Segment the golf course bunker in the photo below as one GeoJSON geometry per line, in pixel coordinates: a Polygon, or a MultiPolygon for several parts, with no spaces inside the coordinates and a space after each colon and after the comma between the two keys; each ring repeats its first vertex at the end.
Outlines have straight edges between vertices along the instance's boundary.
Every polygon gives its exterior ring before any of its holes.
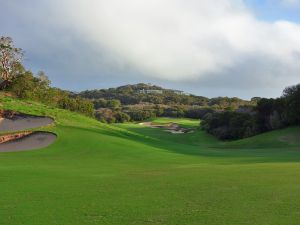
{"type": "Polygon", "coordinates": [[[53,124],[54,122],[53,118],[47,117],[29,115],[8,110],[0,110],[0,132],[7,133],[7,134],[0,135],[0,152],[5,152],[24,151],[38,149],[46,147],[53,143],[57,137],[55,134],[48,132],[35,131],[30,131],[30,129],[41,127],[53,124]]]}
{"type": "Polygon", "coordinates": [[[144,122],[139,124],[142,125],[153,128],[158,128],[163,129],[167,132],[169,132],[173,134],[178,134],[193,133],[194,131],[194,129],[185,128],[175,123],[171,123],[162,125],[154,124],[151,122],[144,122]]]}
{"type": "Polygon", "coordinates": [[[54,123],[54,121],[52,118],[48,117],[34,116],[15,112],[11,111],[4,111],[0,112],[0,132],[11,132],[24,130],[36,128],[49,125],[54,123]]]}
{"type": "Polygon", "coordinates": [[[34,132],[17,139],[8,141],[1,144],[0,145],[0,152],[8,152],[25,151],[39,149],[49,146],[51,144],[55,141],[57,137],[55,134],[48,132],[43,132],[37,131],[39,132],[34,132]]]}

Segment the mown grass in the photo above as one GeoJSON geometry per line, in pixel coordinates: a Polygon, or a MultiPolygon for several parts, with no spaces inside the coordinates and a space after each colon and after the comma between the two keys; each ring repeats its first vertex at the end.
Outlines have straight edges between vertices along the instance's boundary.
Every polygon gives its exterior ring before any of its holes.
{"type": "MultiPolygon", "coordinates": [[[[1,96],[2,107],[27,113],[50,116],[56,119],[56,126],[42,128],[58,134],[58,140],[46,149],[26,152],[0,153],[0,224],[11,225],[79,225],[88,224],[137,225],[145,224],[154,225],[194,225],[236,225],[246,224],[253,225],[288,225],[299,224],[300,216],[299,210],[300,206],[300,127],[294,127],[235,142],[221,142],[199,129],[193,134],[171,134],[160,129],[154,129],[135,124],[107,125],[74,113],[49,107],[29,101],[21,101],[1,96]]],[[[164,118],[154,120],[155,123],[164,123],[175,122],[179,124],[197,128],[199,121],[183,119],[174,120],[164,118]]]]}
{"type": "Polygon", "coordinates": [[[163,124],[161,125],[167,124],[174,123],[174,122],[178,124],[183,127],[190,128],[198,128],[200,123],[200,121],[195,119],[188,119],[182,118],[178,119],[170,118],[157,118],[148,120],[154,124],[163,124]]]}

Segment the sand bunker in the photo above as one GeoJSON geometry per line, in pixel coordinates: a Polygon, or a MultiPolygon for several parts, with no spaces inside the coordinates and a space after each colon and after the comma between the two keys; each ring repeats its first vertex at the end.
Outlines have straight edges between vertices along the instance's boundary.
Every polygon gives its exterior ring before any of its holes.
{"type": "Polygon", "coordinates": [[[33,133],[28,135],[22,138],[10,141],[0,144],[0,152],[10,152],[21,151],[25,151],[43,148],[48,146],[53,143],[56,139],[57,137],[55,134],[47,132],[35,132],[33,133]]]}
{"type": "Polygon", "coordinates": [[[39,132],[25,131],[31,129],[49,125],[54,123],[54,119],[47,117],[34,116],[7,110],[6,112],[2,110],[0,113],[0,132],[9,133],[13,134],[8,134],[0,136],[0,152],[5,152],[22,151],[38,149],[43,148],[48,146],[56,140],[56,135],[52,133],[46,132],[39,132]],[[19,132],[17,133],[12,133],[14,132],[19,132]]]}
{"type": "Polygon", "coordinates": [[[54,121],[52,118],[46,117],[33,116],[24,114],[14,113],[7,113],[2,115],[2,118],[0,118],[0,132],[11,132],[24,130],[36,128],[52,124],[54,121]]]}
{"type": "Polygon", "coordinates": [[[140,125],[149,126],[147,127],[156,128],[164,129],[164,130],[173,134],[181,134],[190,133],[194,132],[194,129],[190,129],[182,127],[179,125],[175,123],[173,123],[161,125],[154,124],[150,122],[143,122],[145,123],[140,123],[140,125]]]}

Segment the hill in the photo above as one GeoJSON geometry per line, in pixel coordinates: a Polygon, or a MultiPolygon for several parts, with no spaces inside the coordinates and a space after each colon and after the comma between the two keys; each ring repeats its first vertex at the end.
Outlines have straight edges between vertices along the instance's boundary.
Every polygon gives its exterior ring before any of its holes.
{"type": "Polygon", "coordinates": [[[109,123],[129,121],[129,120],[140,121],[156,117],[171,117],[176,118],[184,117],[196,119],[202,119],[206,113],[214,111],[221,111],[228,110],[233,111],[245,106],[252,107],[256,104],[256,100],[252,101],[248,101],[237,98],[220,97],[211,99],[201,96],[192,95],[178,90],[166,89],[155,85],[139,83],[141,84],[127,85],[114,88],[95,90],[88,90],[75,95],[77,97],[86,98],[93,101],[96,112],[96,116],[100,121],[109,123]]]}
{"type": "Polygon", "coordinates": [[[49,116],[55,119],[55,126],[43,128],[58,135],[57,141],[45,149],[26,152],[0,153],[0,180],[1,184],[0,213],[0,224],[11,225],[19,224],[28,225],[79,224],[120,224],[124,225],[143,224],[193,225],[210,224],[248,224],[297,225],[300,218],[298,211],[300,204],[300,178],[299,127],[293,127],[234,142],[221,142],[198,128],[198,120],[158,118],[151,121],[158,124],[175,122],[183,126],[192,127],[197,131],[193,133],[176,135],[166,132],[162,129],[155,129],[132,123],[108,125],[79,114],[33,102],[1,96],[1,108],[37,115],[49,116]]]}
{"type": "Polygon", "coordinates": [[[156,85],[140,83],[139,84],[127,85],[122,86],[115,88],[104,89],[94,90],[87,90],[77,94],[82,97],[94,100],[101,99],[110,100],[114,99],[119,100],[122,104],[127,105],[131,105],[143,103],[173,105],[205,106],[236,107],[242,105],[246,105],[251,103],[248,101],[237,98],[232,98],[224,97],[214,98],[210,99],[206,97],[189,94],[179,90],[167,89],[156,85]]]}

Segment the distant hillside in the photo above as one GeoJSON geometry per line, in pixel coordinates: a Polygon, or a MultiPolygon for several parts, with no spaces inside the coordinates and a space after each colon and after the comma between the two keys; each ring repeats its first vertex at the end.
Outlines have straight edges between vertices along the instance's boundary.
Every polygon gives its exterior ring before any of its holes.
{"type": "Polygon", "coordinates": [[[132,105],[144,103],[156,104],[171,105],[201,106],[204,107],[214,107],[218,109],[222,109],[229,108],[236,109],[241,106],[248,105],[253,105],[254,102],[244,100],[237,98],[219,97],[210,99],[206,97],[189,94],[179,90],[167,89],[156,85],[140,83],[139,84],[127,85],[114,88],[94,90],[89,90],[79,93],[79,96],[93,100],[105,99],[106,100],[111,100],[115,99],[120,101],[122,105],[132,105]]]}
{"type": "Polygon", "coordinates": [[[211,99],[206,97],[189,94],[179,90],[167,89],[156,85],[140,83],[139,84],[127,85],[114,88],[84,91],[78,94],[78,96],[92,100],[96,111],[96,116],[99,120],[110,123],[117,122],[124,122],[129,120],[140,121],[151,118],[158,117],[185,117],[199,119],[203,118],[205,114],[215,111],[231,111],[240,110],[246,107],[246,110],[250,108],[256,104],[256,101],[248,101],[237,98],[220,97],[211,99]]]}

